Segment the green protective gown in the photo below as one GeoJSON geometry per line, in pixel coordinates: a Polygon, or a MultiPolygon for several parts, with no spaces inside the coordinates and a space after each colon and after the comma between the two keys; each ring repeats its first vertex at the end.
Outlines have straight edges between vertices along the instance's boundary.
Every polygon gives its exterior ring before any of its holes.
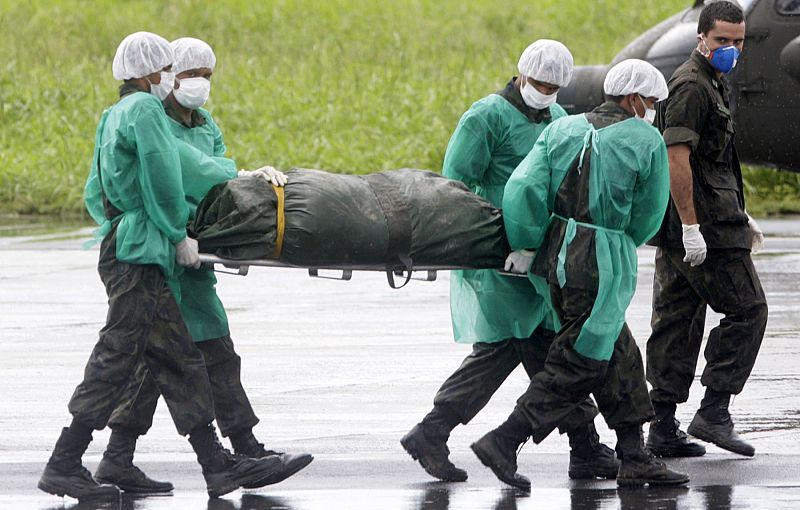
{"type": "Polygon", "coordinates": [[[125,96],[103,113],[96,134],[93,161],[85,187],[85,204],[90,215],[100,226],[96,234],[101,238],[111,231],[113,224],[117,224],[116,258],[122,262],[134,264],[154,264],[159,266],[168,278],[173,274],[175,267],[175,244],[186,238],[186,225],[189,213],[182,184],[180,158],[175,139],[170,130],[168,119],[160,102],[155,96],[142,92],[136,92],[125,96]],[[106,218],[103,200],[104,192],[108,202],[122,213],[113,218],[106,218]],[[98,163],[102,169],[98,174],[98,163]]]}
{"type": "MultiPolygon", "coordinates": [[[[169,124],[173,133],[178,139],[177,145],[181,159],[183,186],[191,220],[193,218],[199,203],[213,186],[236,177],[237,173],[236,165],[233,160],[224,157],[226,150],[221,131],[214,122],[210,113],[200,108],[197,112],[205,118],[206,123],[190,128],[169,117],[169,124]]],[[[222,337],[229,334],[228,320],[224,307],[215,290],[217,280],[212,269],[184,269],[176,274],[177,282],[171,280],[170,285],[178,295],[182,314],[194,341],[198,342],[222,337]]]]}
{"type": "MultiPolygon", "coordinates": [[[[505,184],[516,167],[529,152],[549,122],[531,122],[521,111],[500,95],[492,94],[474,103],[462,117],[448,145],[443,164],[443,176],[464,182],[472,191],[488,200],[497,207],[501,207],[505,184]]],[[[462,270],[452,272],[450,297],[451,317],[455,340],[460,343],[495,342],[510,338],[528,338],[539,325],[557,329],[557,322],[551,308],[526,278],[500,275],[496,270],[462,270]]],[[[549,107],[552,120],[567,115],[558,104],[549,107]]]]}
{"type": "Polygon", "coordinates": [[[554,122],[543,133],[530,153],[517,168],[506,186],[503,207],[506,232],[512,248],[541,248],[551,221],[563,221],[567,224],[555,264],[559,287],[570,286],[570,274],[564,270],[570,244],[579,229],[592,229],[595,238],[594,253],[570,254],[574,257],[595,257],[597,265],[597,296],[591,313],[575,343],[576,351],[589,358],[608,361],[625,320],[625,312],[636,288],[637,268],[636,249],[655,234],[660,226],[669,195],[669,174],[666,147],[658,131],[639,119],[631,118],[596,130],[583,115],[575,115],[554,122]],[[584,158],[586,149],[591,152],[588,192],[591,224],[553,215],[553,209],[556,195],[570,168],[575,168],[576,158],[584,158]]]}

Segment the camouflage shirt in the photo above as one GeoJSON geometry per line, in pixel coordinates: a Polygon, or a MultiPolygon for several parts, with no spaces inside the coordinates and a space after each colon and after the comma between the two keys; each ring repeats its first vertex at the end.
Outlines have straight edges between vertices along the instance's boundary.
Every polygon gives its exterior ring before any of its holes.
{"type": "MultiPolygon", "coordinates": [[[[751,242],[744,202],[741,169],[734,145],[735,129],[729,105],[729,92],[726,82],[717,77],[714,69],[705,57],[695,50],[689,59],[676,70],[669,82],[669,98],[659,105],[657,125],[662,132],[667,146],[686,143],[691,149],[690,162],[693,178],[693,201],[700,229],[709,248],[750,248],[751,242]]],[[[667,248],[683,248],[681,221],[671,196],[661,229],[650,244],[667,248]]]]}

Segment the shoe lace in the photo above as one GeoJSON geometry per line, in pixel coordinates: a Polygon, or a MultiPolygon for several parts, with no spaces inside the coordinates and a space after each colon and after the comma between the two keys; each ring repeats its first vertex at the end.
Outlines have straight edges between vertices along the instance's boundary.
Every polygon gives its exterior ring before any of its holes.
{"type": "Polygon", "coordinates": [[[527,443],[530,439],[530,436],[529,436],[520,444],[516,450],[515,457],[518,458],[523,448],[527,443]]]}
{"type": "Polygon", "coordinates": [[[146,478],[146,476],[144,472],[137,466],[133,464],[131,464],[128,469],[133,474],[138,477],[142,478],[146,478]]]}
{"type": "Polygon", "coordinates": [[[91,473],[85,466],[81,465],[79,470],[82,478],[87,478],[85,479],[93,480],[93,477],[91,473]]]}
{"type": "Polygon", "coordinates": [[[246,438],[246,443],[240,453],[237,448],[237,453],[253,458],[258,458],[270,456],[279,456],[285,453],[269,449],[265,449],[264,444],[257,441],[255,437],[251,435],[246,438]]]}

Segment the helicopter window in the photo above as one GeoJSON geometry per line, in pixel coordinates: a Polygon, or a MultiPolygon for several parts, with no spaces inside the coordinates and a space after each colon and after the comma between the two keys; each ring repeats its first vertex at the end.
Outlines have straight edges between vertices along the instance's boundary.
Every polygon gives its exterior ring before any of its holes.
{"type": "Polygon", "coordinates": [[[779,14],[784,15],[796,16],[800,15],[800,0],[776,0],[775,6],[776,10],[779,14]]]}

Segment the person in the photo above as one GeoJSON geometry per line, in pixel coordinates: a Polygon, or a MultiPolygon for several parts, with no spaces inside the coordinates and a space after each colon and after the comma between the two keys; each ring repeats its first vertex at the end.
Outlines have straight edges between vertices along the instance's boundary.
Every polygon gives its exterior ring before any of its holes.
{"type": "Polygon", "coordinates": [[[647,343],[647,378],[652,387],[650,394],[656,414],[648,434],[648,446],[655,454],[666,457],[699,456],[706,452],[702,445],[688,440],[675,417],[677,404],[687,401],[703,338],[707,305],[723,316],[718,326],[711,330],[705,350],[706,365],[700,380],[706,392],[687,430],[692,436],[743,456],[753,456],[756,450],[736,434],[729,410],[730,397],[741,392],[752,370],[765,331],[768,313],[766,298],[750,256],[763,245],[763,235],[756,222],[745,211],[741,170],[735,147],[735,126],[731,117],[729,91],[725,76],[734,67],[745,40],[745,23],[742,10],[732,2],[721,1],[707,4],[701,11],[698,26],[698,45],[686,62],[676,69],[669,82],[670,98],[660,110],[659,120],[668,149],[671,198],[661,229],[651,244],[657,246],[650,336],[647,343]]]}
{"type": "MultiPolygon", "coordinates": [[[[291,455],[268,450],[255,437],[251,429],[259,422],[241,382],[241,360],[234,348],[224,307],[215,290],[216,280],[212,268],[186,268],[170,281],[179,297],[181,313],[193,340],[202,353],[212,388],[215,417],[223,437],[229,437],[235,453],[256,459],[280,454],[286,468],[268,483],[276,483],[307,466],[314,458],[308,454],[291,455]]],[[[227,149],[221,131],[208,111],[202,108],[210,95],[211,79],[217,58],[209,44],[194,38],[180,38],[170,43],[175,59],[172,69],[176,76],[175,88],[163,101],[170,129],[177,139],[200,151],[202,164],[182,165],[182,181],[191,220],[200,201],[213,185],[232,179],[238,175],[234,161],[224,157],[227,149]]],[[[172,484],[151,479],[132,463],[137,439],[149,430],[160,394],[158,386],[145,365],[141,364],[111,417],[108,425],[112,430],[107,448],[95,473],[95,480],[116,485],[127,492],[150,493],[171,492],[172,484]]],[[[264,167],[255,172],[279,187],[286,183],[286,176],[272,167],[264,167]]],[[[178,142],[179,150],[191,150],[178,142]]]]}
{"type": "Polygon", "coordinates": [[[562,118],[549,125],[507,182],[503,201],[504,221],[511,249],[538,251],[531,269],[534,283],[551,297],[561,325],[548,354],[544,369],[535,376],[506,421],[470,446],[479,459],[504,482],[527,490],[530,480],[517,473],[516,450],[531,437],[536,444],[545,439],[557,424],[592,393],[607,424],[617,433],[617,454],[621,462],[617,480],[619,485],[667,485],[688,483],[688,476],[671,471],[645,449],[641,427],[653,414],[647,391],[641,355],[625,322],[625,311],[635,291],[637,268],[636,248],[650,238],[660,225],[667,201],[669,178],[665,145],[658,131],[651,124],[654,104],[668,95],[665,80],[658,70],[642,60],[627,59],[611,68],[603,83],[607,101],[589,113],[562,118]]]}
{"type": "Polygon", "coordinates": [[[114,78],[123,81],[118,102],[104,112],[97,128],[93,161],[85,191],[86,206],[91,216],[100,224],[101,243],[98,270],[110,300],[107,321],[87,362],[83,379],[68,402],[73,422],[63,429],[37,486],[47,493],[83,499],[120,497],[117,486],[97,483],[80,460],[92,438],[92,430],[104,428],[139,362],[144,363],[164,396],[179,434],[188,436],[203,471],[209,494],[213,497],[235,490],[238,486],[257,484],[283,471],[283,460],[277,456],[255,459],[233,455],[222,447],[211,424],[214,417],[211,388],[202,355],[192,342],[167,281],[173,275],[176,265],[199,268],[197,243],[186,235],[188,210],[181,181],[180,156],[160,99],[172,89],[173,52],[167,40],[149,32],[138,32],[125,37],[116,51],[112,67],[114,78]]]}
{"type": "MultiPolygon", "coordinates": [[[[446,481],[465,481],[468,474],[449,461],[447,443],[450,432],[460,423],[466,424],[482,409],[512,371],[521,363],[530,378],[541,370],[554,334],[557,322],[548,303],[525,278],[502,275],[494,269],[453,271],[451,278],[451,317],[456,342],[473,344],[472,352],[443,384],[435,396],[433,409],[401,439],[402,446],[433,477],[446,481]]],[[[561,42],[539,39],[524,50],[518,62],[519,76],[512,79],[503,90],[477,101],[461,118],[451,138],[445,155],[442,174],[463,182],[474,192],[500,208],[506,182],[516,166],[527,154],[542,131],[554,120],[565,116],[566,112],[555,102],[559,88],[569,83],[573,68],[573,56],[561,42]]],[[[561,424],[561,431],[568,433],[571,449],[568,473],[571,478],[614,478],[619,467],[612,450],[600,443],[593,421],[598,411],[590,398],[584,401],[561,424]]],[[[524,263],[525,255],[513,254],[507,262],[508,266],[524,263]]]]}

